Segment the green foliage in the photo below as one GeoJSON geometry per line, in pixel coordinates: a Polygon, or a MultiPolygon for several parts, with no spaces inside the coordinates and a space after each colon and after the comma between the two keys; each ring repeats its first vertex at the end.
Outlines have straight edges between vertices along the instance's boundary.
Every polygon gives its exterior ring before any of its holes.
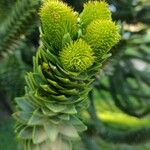
{"type": "Polygon", "coordinates": [[[14,137],[15,137],[14,133],[13,132],[13,123],[12,119],[8,118],[10,119],[5,120],[1,120],[0,125],[0,140],[1,138],[0,143],[0,149],[2,150],[6,149],[4,150],[16,150],[17,146],[17,142],[14,137]]]}
{"type": "Polygon", "coordinates": [[[9,58],[5,58],[5,60],[3,61],[1,61],[0,68],[0,76],[1,74],[0,81],[0,89],[5,93],[5,97],[10,100],[17,96],[22,95],[24,91],[23,88],[25,84],[24,77],[27,69],[28,70],[30,69],[24,63],[21,58],[20,53],[20,52],[15,53],[17,54],[11,54],[9,58]]]}
{"type": "Polygon", "coordinates": [[[36,16],[36,14],[35,14],[39,6],[40,2],[40,0],[33,1],[31,0],[25,0],[27,1],[22,0],[21,1],[17,1],[13,8],[12,9],[10,17],[9,15],[8,17],[0,27],[0,51],[2,56],[5,51],[7,53],[8,51],[16,49],[18,47],[20,47],[20,40],[24,39],[24,36],[29,34],[30,33],[32,28],[30,26],[35,27],[36,16]],[[34,20],[35,18],[35,21],[32,20],[34,20]],[[19,41],[18,43],[16,42],[19,41]],[[19,46],[18,44],[19,42],[19,46]]]}
{"type": "Polygon", "coordinates": [[[0,3],[0,25],[4,22],[6,18],[8,13],[10,13],[10,11],[12,7],[16,1],[17,0],[1,0],[0,3]]]}
{"type": "MultiPolygon", "coordinates": [[[[150,144],[148,143],[143,144],[139,145],[135,145],[119,144],[114,144],[109,142],[109,143],[100,139],[97,137],[91,139],[91,138],[88,139],[84,137],[84,140],[86,140],[86,143],[85,147],[82,143],[76,142],[74,144],[74,150],[91,150],[89,146],[91,146],[92,150],[94,150],[92,144],[98,143],[97,148],[98,150],[99,148],[99,147],[104,150],[149,150],[149,148],[150,144]]],[[[0,148],[3,150],[3,149],[8,150],[16,150],[17,148],[17,142],[13,133],[13,124],[14,122],[10,119],[6,120],[8,121],[4,120],[0,123],[0,136],[2,140],[0,142],[0,148]],[[8,143],[9,140],[9,145],[8,143]]]]}
{"type": "MultiPolygon", "coordinates": [[[[121,1],[108,0],[113,19],[121,21],[122,27],[122,42],[111,50],[113,56],[111,60],[104,65],[102,62],[109,56],[106,51],[100,62],[103,68],[100,78],[97,72],[100,66],[95,66],[95,63],[90,67],[81,72],[79,70],[75,73],[69,71],[69,68],[65,68],[60,58],[60,52],[65,49],[72,46],[84,37],[87,29],[84,25],[84,19],[91,20],[93,13],[90,12],[95,12],[97,19],[102,13],[111,17],[107,4],[103,2],[90,2],[85,4],[85,8],[91,7],[91,10],[81,12],[83,8],[83,4],[87,0],[63,0],[77,10],[82,14],[76,16],[77,30],[75,36],[66,32],[59,44],[64,48],[58,49],[52,47],[49,40],[44,36],[43,27],[41,34],[41,45],[38,51],[36,58],[33,72],[27,74],[27,88],[24,96],[16,99],[18,112],[14,116],[19,120],[16,129],[19,139],[25,138],[19,141],[21,145],[25,145],[24,149],[35,148],[47,149],[50,143],[53,147],[60,148],[60,146],[66,150],[72,146],[68,141],[71,140],[73,144],[72,148],[78,150],[97,150],[101,149],[106,150],[149,150],[149,144],[142,145],[138,143],[144,143],[150,139],[149,132],[149,111],[149,98],[150,82],[149,73],[149,52],[150,40],[148,27],[150,21],[149,16],[150,9],[149,4],[149,0],[119,0],[121,1]],[[91,93],[87,96],[88,90],[85,94],[81,91],[91,86],[90,77],[94,79],[96,74],[97,79],[92,85],[94,95],[93,99],[91,93]],[[85,126],[78,118],[84,121],[88,128],[86,132],[80,134],[82,141],[74,141],[79,138],[77,130],[85,129],[85,126]],[[104,9],[106,13],[93,8],[100,7],[99,3],[105,5],[104,9]],[[31,137],[36,144],[48,139],[48,144],[44,142],[36,147],[32,144],[31,137]],[[83,94],[79,101],[76,101],[81,93],[83,94]],[[81,112],[89,105],[88,111],[81,112]],[[87,101],[85,97],[90,99],[90,106],[87,101]],[[82,18],[83,14],[91,17],[86,17],[82,18]],[[57,137],[57,142],[51,142],[57,137]],[[58,95],[64,95],[64,97],[58,97],[58,95]],[[62,101],[65,97],[68,101],[62,101]],[[73,98],[68,100],[72,94],[73,98]],[[105,142],[100,139],[104,138],[105,142]],[[75,95],[78,91],[78,96],[75,95]],[[77,118],[72,118],[73,115],[77,118]],[[130,145],[124,144],[129,143],[130,145]]],[[[0,104],[1,111],[0,115],[1,119],[0,130],[0,149],[17,149],[12,133],[8,134],[10,128],[6,128],[10,122],[5,122],[2,118],[7,117],[5,111],[12,112],[7,108],[13,108],[13,97],[22,95],[24,83],[24,74],[32,65],[31,59],[38,46],[39,40],[37,10],[41,1],[21,0],[15,4],[16,0],[1,0],[0,3],[0,55],[5,57],[4,52],[10,55],[0,60],[0,95],[1,99],[0,104]]],[[[71,52],[66,61],[70,59],[71,52]]],[[[91,47],[92,51],[96,50],[91,47]]],[[[71,13],[74,11],[71,8],[71,13]]],[[[95,39],[95,44],[98,42],[95,39]]]]}
{"type": "MultiPolygon", "coordinates": [[[[16,121],[16,126],[15,131],[19,140],[21,141],[24,150],[34,149],[38,148],[43,149],[51,148],[53,150],[55,149],[60,150],[72,149],[71,142],[80,138],[79,134],[87,128],[78,117],[78,113],[83,109],[87,108],[88,104],[88,94],[91,89],[91,85],[96,75],[99,71],[103,61],[108,58],[101,58],[102,62],[94,63],[94,53],[90,46],[78,36],[78,39],[71,39],[74,35],[74,28],[70,28],[77,24],[77,18],[73,23],[67,18],[72,18],[74,14],[70,8],[61,2],[57,1],[49,1],[44,3],[40,11],[42,29],[41,36],[41,44],[36,55],[33,60],[33,72],[29,72],[26,77],[26,81],[27,85],[25,89],[25,95],[22,97],[15,98],[17,105],[16,111],[13,115],[16,121]],[[62,45],[66,48],[61,49],[62,45]],[[60,57],[57,51],[60,51],[60,57]],[[54,32],[58,30],[60,32],[54,32]],[[49,42],[53,40],[55,42],[49,42]]],[[[111,31],[106,34],[111,36],[111,31]]],[[[79,25],[79,30],[81,30],[79,25]]]]}
{"type": "Polygon", "coordinates": [[[149,60],[149,56],[150,54],[148,50],[148,46],[150,42],[149,39],[148,41],[150,35],[148,34],[144,34],[146,35],[135,36],[135,35],[131,37],[129,43],[129,47],[125,48],[125,53],[120,59],[120,63],[116,64],[115,63],[114,77],[110,76],[109,78],[110,82],[110,86],[113,86],[114,88],[112,92],[113,94],[112,96],[116,104],[120,109],[129,114],[140,118],[145,116],[149,114],[150,110],[150,107],[148,103],[148,99],[150,98],[149,89],[149,76],[150,68],[148,67],[150,62],[149,60]],[[122,68],[121,61],[123,65],[124,64],[125,68],[122,68]],[[119,82],[123,80],[127,82],[119,82]],[[117,79],[116,80],[116,75],[118,75],[117,79]],[[139,62],[139,66],[135,66],[138,64],[139,62]],[[140,42],[141,40],[142,38],[142,43],[140,42]],[[124,70],[127,68],[129,69],[124,70]],[[121,102],[123,101],[124,103],[121,102]]]}

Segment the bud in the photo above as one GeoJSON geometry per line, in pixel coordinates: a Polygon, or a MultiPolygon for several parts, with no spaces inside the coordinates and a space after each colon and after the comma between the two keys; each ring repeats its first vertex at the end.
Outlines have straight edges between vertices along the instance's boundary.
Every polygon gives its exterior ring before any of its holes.
{"type": "Polygon", "coordinates": [[[94,55],[93,51],[88,44],[84,41],[80,39],[80,40],[77,41],[73,43],[73,42],[66,46],[60,53],[60,59],[64,68],[70,71],[77,72],[82,72],[86,70],[88,68],[93,65],[94,61],[94,55]]]}
{"type": "Polygon", "coordinates": [[[40,16],[42,27],[43,32],[46,37],[47,38],[49,43],[53,48],[60,49],[62,48],[62,40],[64,35],[68,33],[69,33],[71,38],[73,38],[76,36],[77,32],[77,14],[76,16],[72,9],[62,2],[60,2],[56,0],[49,0],[45,2],[41,8],[40,12],[40,16]]]}
{"type": "Polygon", "coordinates": [[[111,13],[109,9],[108,8],[108,4],[106,2],[102,2],[94,1],[93,2],[89,2],[84,5],[84,9],[80,16],[82,24],[83,24],[83,27],[87,27],[87,25],[89,25],[93,20],[98,19],[107,20],[111,20],[111,13]]]}
{"type": "Polygon", "coordinates": [[[103,55],[107,53],[113,46],[119,42],[120,38],[120,36],[118,32],[118,29],[115,23],[109,20],[96,20],[92,22],[87,28],[85,36],[83,37],[86,42],[90,45],[94,52],[97,58],[97,60],[101,60],[103,55]]]}

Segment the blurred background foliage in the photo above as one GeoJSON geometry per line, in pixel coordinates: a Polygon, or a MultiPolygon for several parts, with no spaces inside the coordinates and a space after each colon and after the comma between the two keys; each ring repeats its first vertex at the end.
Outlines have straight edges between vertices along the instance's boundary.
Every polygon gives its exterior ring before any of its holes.
{"type": "MultiPolygon", "coordinates": [[[[80,113],[80,117],[88,125],[88,129],[82,136],[82,142],[77,144],[75,143],[74,149],[97,150],[150,150],[150,77],[150,4],[149,0],[107,0],[110,6],[112,13],[113,19],[120,24],[122,37],[120,44],[113,48],[111,59],[103,66],[103,70],[97,78],[93,85],[93,89],[89,94],[90,107],[87,110],[80,113]]],[[[11,118],[11,114],[14,108],[14,97],[22,95],[24,92],[25,81],[24,76],[26,72],[32,69],[32,57],[35,53],[37,49],[39,41],[39,29],[38,31],[39,22],[37,13],[41,3],[41,0],[0,0],[0,150],[15,150],[16,143],[14,134],[13,133],[13,122],[11,118]]],[[[81,11],[86,0],[63,0],[76,10],[81,11]]]]}

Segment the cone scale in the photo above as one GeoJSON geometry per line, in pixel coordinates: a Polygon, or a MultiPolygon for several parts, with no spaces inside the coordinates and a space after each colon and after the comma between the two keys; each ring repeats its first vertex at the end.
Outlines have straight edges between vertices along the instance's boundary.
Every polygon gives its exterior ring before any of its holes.
{"type": "Polygon", "coordinates": [[[88,94],[92,87],[91,85],[93,82],[97,73],[99,72],[103,62],[96,62],[96,57],[94,51],[88,42],[84,41],[84,38],[77,36],[79,28],[77,21],[76,15],[66,4],[58,1],[51,1],[51,0],[44,3],[41,9],[40,14],[42,30],[41,35],[41,44],[36,55],[33,59],[33,71],[26,74],[26,80],[25,95],[15,99],[17,105],[16,107],[16,111],[13,115],[16,121],[15,131],[18,139],[20,141],[21,149],[26,150],[72,150],[72,141],[81,139],[80,138],[79,134],[87,128],[78,117],[78,112],[88,107],[88,94]],[[57,17],[62,19],[55,20],[47,17],[53,15],[52,10],[57,10],[57,17]],[[46,23],[45,20],[45,13],[46,14],[46,23]],[[53,38],[55,42],[52,41],[53,38]],[[76,17],[76,21],[74,21],[76,17]]]}

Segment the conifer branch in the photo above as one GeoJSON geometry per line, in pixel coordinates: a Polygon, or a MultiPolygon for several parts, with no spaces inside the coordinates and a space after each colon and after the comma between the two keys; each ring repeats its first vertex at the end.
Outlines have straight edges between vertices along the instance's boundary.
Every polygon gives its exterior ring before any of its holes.
{"type": "MultiPolygon", "coordinates": [[[[16,111],[13,115],[16,120],[16,126],[15,131],[19,140],[21,141],[24,150],[36,149],[65,150],[71,150],[72,148],[71,142],[80,138],[79,134],[87,128],[78,117],[78,113],[83,109],[88,108],[88,94],[91,89],[91,85],[95,79],[96,74],[99,73],[104,61],[108,59],[108,53],[112,47],[118,42],[120,38],[117,27],[114,23],[109,20],[102,21],[98,18],[97,30],[92,33],[93,25],[88,22],[90,25],[90,29],[85,33],[86,28],[80,25],[85,22],[80,21],[80,16],[76,13],[67,5],[57,0],[47,0],[40,9],[41,29],[41,44],[33,61],[33,72],[29,72],[26,77],[26,81],[27,85],[25,89],[25,95],[22,97],[16,98],[17,107],[16,111]],[[93,36],[100,32],[100,36],[96,40],[93,36]],[[97,53],[98,51],[103,51],[98,57],[97,53]],[[97,47],[92,47],[96,41],[97,47]],[[105,27],[105,23],[107,23],[107,27],[105,27]],[[92,42],[88,41],[92,38],[92,42]]],[[[92,21],[89,13],[86,17],[92,21]]],[[[103,11],[108,10],[107,5],[103,5],[106,9],[103,11]]],[[[90,5],[95,5],[94,3],[90,3],[90,5]]],[[[94,23],[95,18],[93,18],[94,23]]],[[[97,8],[100,12],[99,8],[97,8]]]]}
{"type": "MultiPolygon", "coordinates": [[[[146,126],[144,127],[140,127],[127,130],[123,130],[104,125],[101,121],[97,116],[97,114],[94,103],[93,94],[91,91],[89,96],[90,100],[90,108],[89,106],[88,111],[90,115],[92,121],[90,123],[89,121],[88,128],[90,132],[92,129],[93,133],[95,130],[96,135],[105,140],[108,142],[117,143],[124,143],[131,144],[142,143],[148,141],[150,138],[150,133],[149,135],[150,129],[150,127],[146,126]]],[[[88,138],[88,130],[87,133],[83,134],[83,137],[86,135],[88,138]]],[[[85,143],[87,142],[84,138],[82,139],[85,143]]]]}
{"type": "Polygon", "coordinates": [[[41,0],[20,0],[18,1],[17,1],[12,11],[8,17],[0,27],[0,55],[2,55],[2,52],[6,52],[15,48],[14,45],[18,40],[22,39],[23,36],[25,36],[30,33],[31,30],[37,20],[37,9],[39,8],[41,0]]]}

